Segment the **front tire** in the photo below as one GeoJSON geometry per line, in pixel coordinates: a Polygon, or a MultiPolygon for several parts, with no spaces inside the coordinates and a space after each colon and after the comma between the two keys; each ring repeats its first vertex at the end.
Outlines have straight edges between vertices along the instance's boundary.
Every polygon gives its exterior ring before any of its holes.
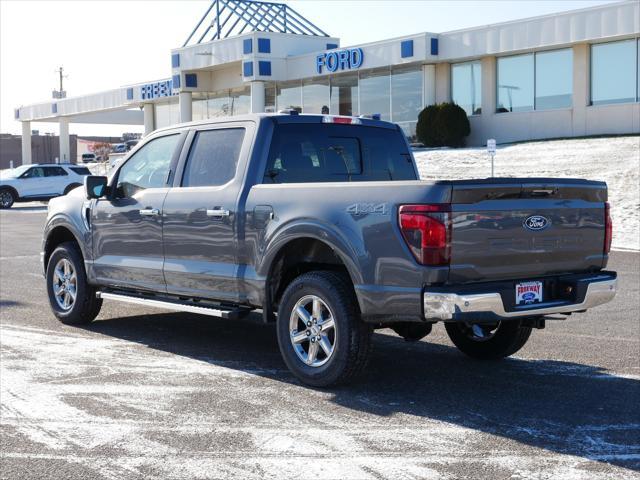
{"type": "Polygon", "coordinates": [[[0,189],[0,209],[7,209],[11,208],[14,203],[16,199],[16,196],[12,190],[7,188],[2,188],[4,189],[0,189]]]}
{"type": "Polygon", "coordinates": [[[298,277],[289,284],[281,299],[278,312],[277,327],[278,342],[282,356],[289,370],[303,383],[317,387],[326,387],[346,383],[353,380],[364,370],[370,354],[372,328],[361,320],[357,306],[357,301],[349,280],[343,275],[333,272],[319,271],[304,274],[298,277]]]}
{"type": "Polygon", "coordinates": [[[512,355],[521,349],[529,339],[532,330],[531,326],[524,326],[521,320],[511,320],[489,324],[474,324],[458,322],[445,323],[445,328],[450,339],[459,350],[471,357],[484,360],[497,360],[512,355]]]}
{"type": "Polygon", "coordinates": [[[73,242],[65,242],[56,248],[52,254],[47,265],[46,275],[47,291],[51,308],[54,314],[62,323],[70,325],[88,324],[98,315],[102,305],[102,299],[97,298],[95,288],[88,284],[84,267],[83,257],[77,245],[73,242]]]}

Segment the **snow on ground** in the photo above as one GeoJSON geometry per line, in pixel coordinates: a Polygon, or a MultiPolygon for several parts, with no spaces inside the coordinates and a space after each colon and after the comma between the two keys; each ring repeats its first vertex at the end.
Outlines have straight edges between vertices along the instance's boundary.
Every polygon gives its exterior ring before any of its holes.
{"type": "MultiPolygon", "coordinates": [[[[640,250],[640,136],[622,137],[541,141],[499,146],[495,158],[495,176],[500,177],[570,177],[604,181],[608,184],[614,229],[613,248],[640,250]]],[[[490,159],[484,147],[475,148],[423,150],[414,152],[421,178],[425,180],[439,180],[481,178],[490,177],[490,159]]]]}

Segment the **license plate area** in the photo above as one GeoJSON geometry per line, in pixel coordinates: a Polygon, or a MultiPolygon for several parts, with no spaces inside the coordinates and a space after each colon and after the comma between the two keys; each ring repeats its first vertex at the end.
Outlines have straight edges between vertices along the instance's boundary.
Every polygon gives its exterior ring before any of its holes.
{"type": "Polygon", "coordinates": [[[529,282],[516,283],[515,288],[515,304],[518,306],[527,305],[531,305],[542,302],[543,298],[543,283],[540,281],[531,281],[529,282]]]}

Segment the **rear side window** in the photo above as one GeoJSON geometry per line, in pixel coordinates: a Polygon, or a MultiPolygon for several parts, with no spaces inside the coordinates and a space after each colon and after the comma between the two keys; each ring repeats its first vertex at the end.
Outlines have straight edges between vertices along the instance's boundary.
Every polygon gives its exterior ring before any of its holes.
{"type": "Polygon", "coordinates": [[[371,127],[347,125],[305,124],[285,124],[276,126],[263,183],[333,182],[399,180],[413,180],[417,178],[412,159],[401,132],[395,130],[371,127]]]}
{"type": "Polygon", "coordinates": [[[91,173],[88,168],[84,167],[69,167],[72,171],[79,175],[91,175],[91,173]]]}
{"type": "Polygon", "coordinates": [[[215,186],[224,185],[235,177],[238,160],[244,137],[245,129],[241,128],[229,128],[201,131],[197,133],[190,150],[187,160],[182,182],[182,187],[215,186]]]}
{"type": "Polygon", "coordinates": [[[64,176],[68,175],[66,171],[61,167],[46,167],[44,168],[45,176],[50,177],[60,176],[64,176]]]}

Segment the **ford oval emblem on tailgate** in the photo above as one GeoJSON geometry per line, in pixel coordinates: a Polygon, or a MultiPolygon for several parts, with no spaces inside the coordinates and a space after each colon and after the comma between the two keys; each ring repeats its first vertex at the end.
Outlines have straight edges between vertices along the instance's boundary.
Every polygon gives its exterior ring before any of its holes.
{"type": "Polygon", "coordinates": [[[551,221],[543,216],[538,215],[534,215],[525,219],[523,223],[523,227],[529,230],[536,231],[544,230],[551,225],[551,221]]]}

